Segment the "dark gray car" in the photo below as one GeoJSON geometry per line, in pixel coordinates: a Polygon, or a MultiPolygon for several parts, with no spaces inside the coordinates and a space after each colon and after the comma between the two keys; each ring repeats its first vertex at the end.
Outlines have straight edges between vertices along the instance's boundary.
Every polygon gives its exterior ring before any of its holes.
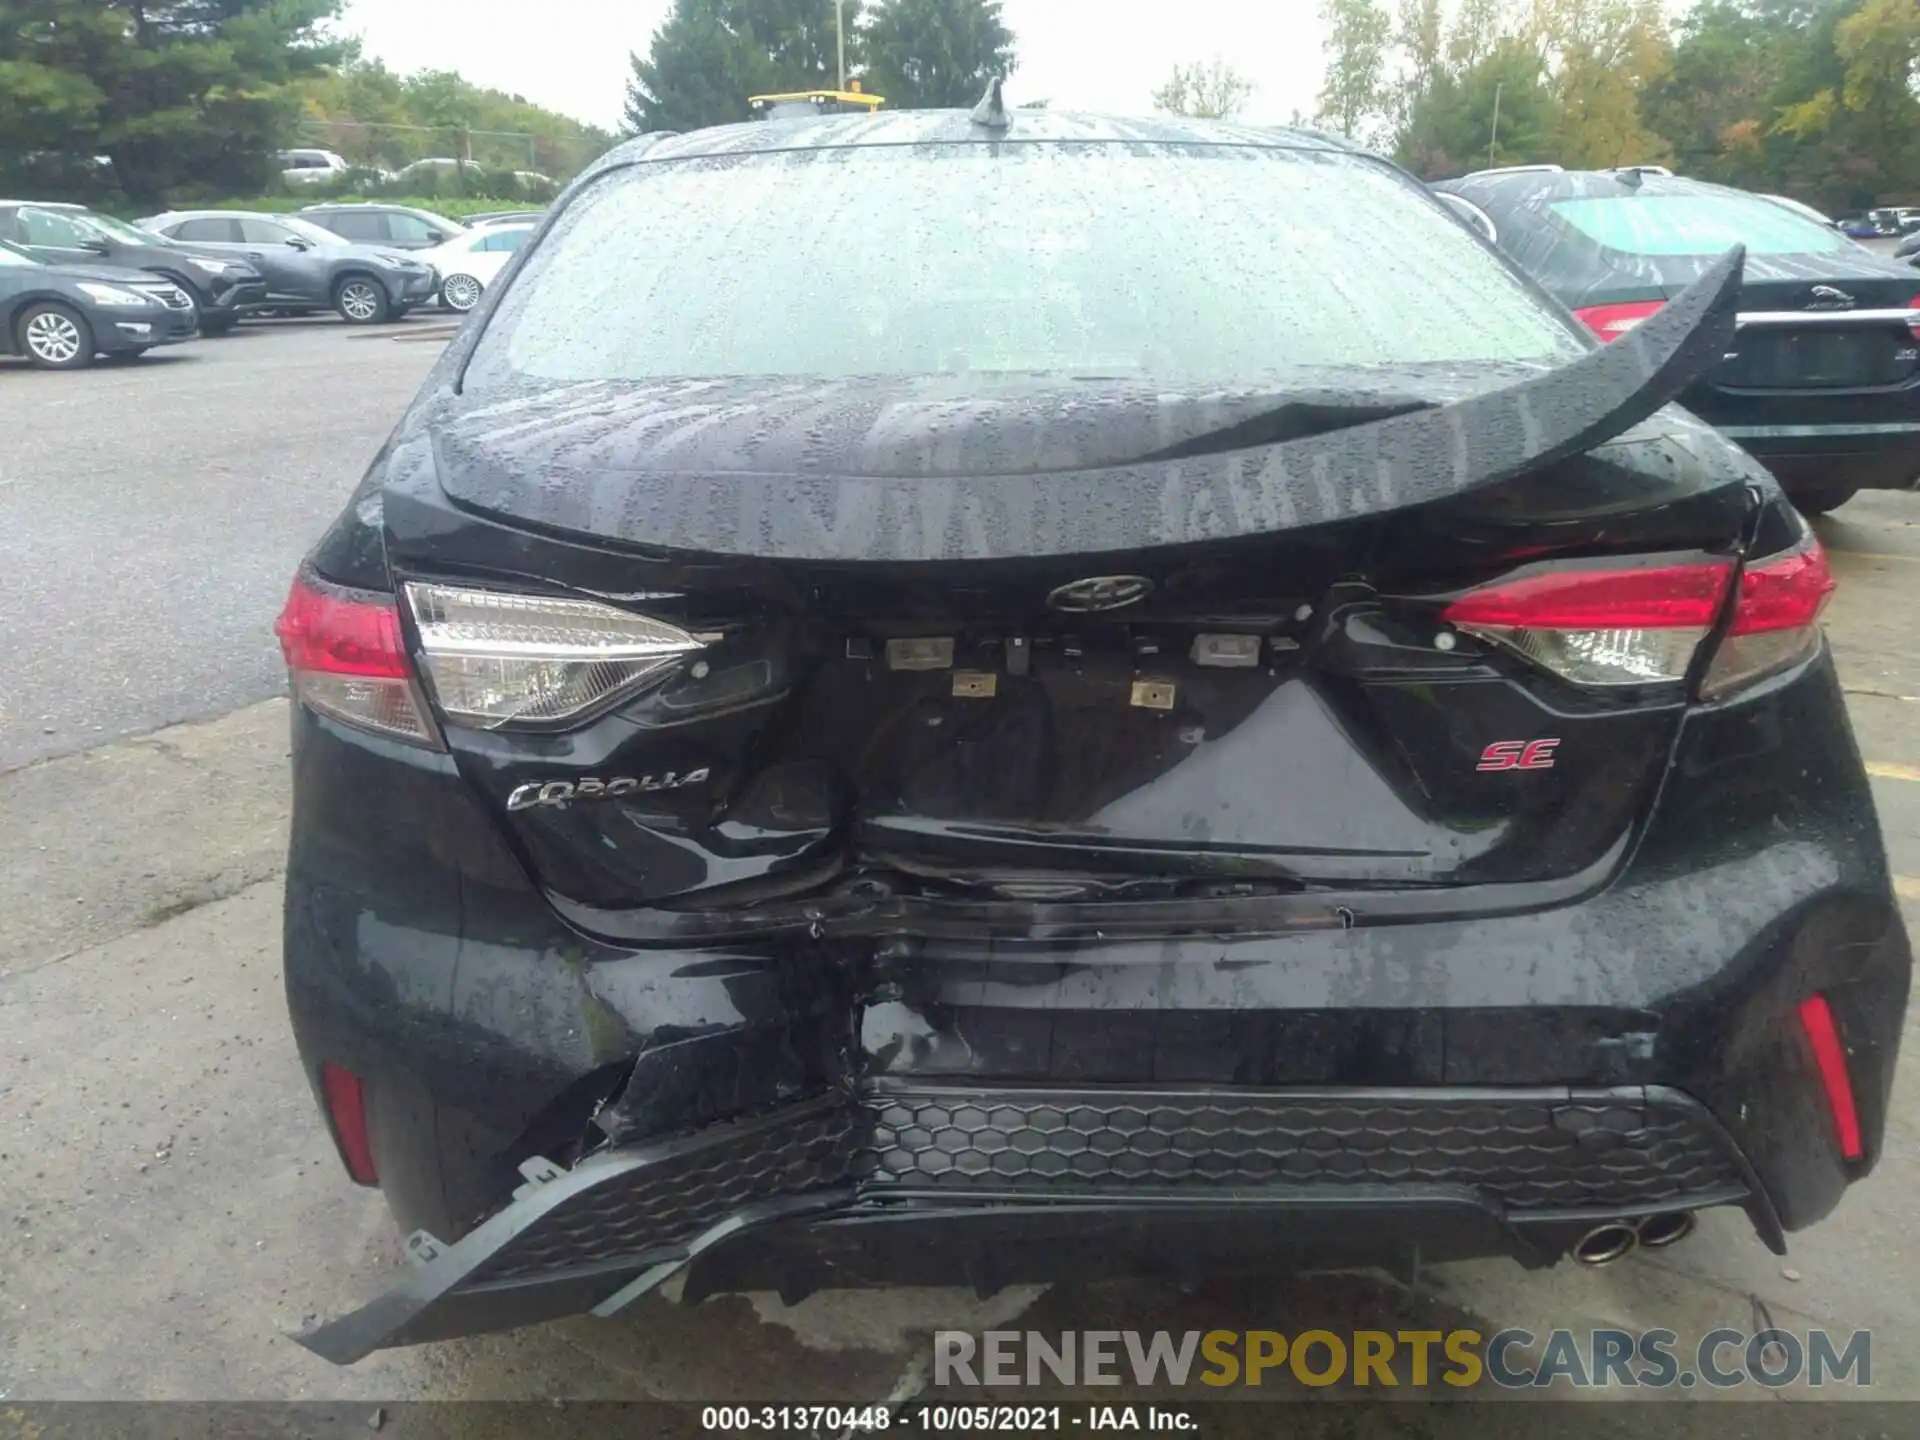
{"type": "Polygon", "coordinates": [[[221,210],[167,212],[140,222],[151,231],[244,261],[266,277],[269,305],[298,312],[331,307],[351,324],[368,324],[399,318],[435,293],[439,279],[430,265],[382,247],[357,245],[296,216],[221,210]]]}
{"type": "Polygon", "coordinates": [[[369,202],[324,202],[303,207],[300,216],[353,242],[403,250],[431,249],[465,232],[467,226],[436,213],[404,205],[369,202]]]}
{"type": "Polygon", "coordinates": [[[69,203],[0,200],[0,240],[11,242],[37,260],[50,265],[107,265],[145,271],[185,291],[195,306],[200,334],[215,336],[229,333],[241,316],[258,310],[266,301],[267,287],[260,274],[242,260],[206,247],[185,245],[69,203]]]}

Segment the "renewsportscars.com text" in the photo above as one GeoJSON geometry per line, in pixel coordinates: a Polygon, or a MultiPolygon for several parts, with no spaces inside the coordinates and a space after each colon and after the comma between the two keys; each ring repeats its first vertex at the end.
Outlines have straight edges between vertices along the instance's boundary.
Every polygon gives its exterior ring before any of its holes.
{"type": "Polygon", "coordinates": [[[1335,1332],[1318,1328],[1289,1335],[1274,1331],[1084,1331],[1047,1334],[1029,1331],[935,1332],[934,1382],[937,1386],[1104,1385],[1233,1387],[1293,1383],[1309,1386],[1496,1386],[1512,1389],[1556,1386],[1633,1388],[1840,1385],[1864,1388],[1872,1384],[1871,1332],[1714,1329],[1688,1345],[1672,1330],[1631,1331],[1601,1328],[1583,1332],[1559,1329],[1541,1335],[1515,1328],[1486,1334],[1468,1329],[1335,1332]]]}

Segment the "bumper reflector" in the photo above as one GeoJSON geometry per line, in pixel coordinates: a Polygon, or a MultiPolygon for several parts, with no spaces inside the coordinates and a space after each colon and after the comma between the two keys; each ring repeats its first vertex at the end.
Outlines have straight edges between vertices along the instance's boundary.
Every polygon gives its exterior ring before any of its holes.
{"type": "Polygon", "coordinates": [[[1798,1008],[1800,1020],[1810,1042],[1836,1128],[1837,1138],[1842,1157],[1850,1161],[1862,1159],[1864,1153],[1858,1117],[1844,1050],[1840,1041],[1830,1007],[1824,995],[1816,994],[1801,1002],[1798,1008]]]}
{"type": "Polygon", "coordinates": [[[364,1083],[360,1077],[328,1061],[321,1066],[321,1079],[324,1098],[346,1166],[353,1181],[362,1186],[378,1186],[378,1177],[373,1158],[366,1118],[364,1083]]]}

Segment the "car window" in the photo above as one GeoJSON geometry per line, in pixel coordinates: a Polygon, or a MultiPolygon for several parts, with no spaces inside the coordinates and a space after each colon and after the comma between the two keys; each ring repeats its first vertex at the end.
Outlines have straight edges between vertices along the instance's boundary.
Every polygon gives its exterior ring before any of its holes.
{"type": "Polygon", "coordinates": [[[63,215],[28,207],[19,211],[19,222],[25,244],[65,248],[78,248],[99,237],[96,232],[63,215]]]}
{"type": "Polygon", "coordinates": [[[382,241],[387,238],[382,215],[375,212],[360,212],[345,211],[329,213],[321,222],[325,227],[350,240],[359,241],[382,241]]]}
{"type": "Polygon", "coordinates": [[[474,249],[492,253],[513,253],[522,248],[530,232],[526,230],[492,231],[474,249]]]}
{"type": "Polygon", "coordinates": [[[446,232],[437,232],[433,226],[418,216],[401,212],[391,212],[386,216],[390,238],[396,241],[421,243],[434,241],[437,233],[443,237],[446,232]]]}
{"type": "Polygon", "coordinates": [[[0,242],[0,267],[16,267],[39,268],[40,262],[25,254],[12,248],[4,242],[0,242]]]}
{"type": "Polygon", "coordinates": [[[476,353],[475,376],[509,372],[555,380],[736,375],[918,375],[959,372],[1160,378],[1232,385],[1305,367],[1559,358],[1585,346],[1513,270],[1385,165],[1346,153],[1246,146],[1028,143],[850,147],[711,156],[620,170],[580,197],[525,266],[476,353]],[[1393,234],[1395,264],[1378,264],[1379,235],[1393,234]]]}
{"type": "Polygon", "coordinates": [[[1720,254],[1736,244],[1744,244],[1750,254],[1830,253],[1851,248],[1840,235],[1765,199],[1741,195],[1700,194],[1568,199],[1552,203],[1550,209],[1561,219],[1601,245],[1630,254],[1656,256],[1704,256],[1720,254]]]}
{"type": "Polygon", "coordinates": [[[238,239],[236,223],[228,218],[203,217],[184,221],[167,229],[167,233],[174,238],[188,242],[211,243],[235,243],[238,239]]]}
{"type": "Polygon", "coordinates": [[[242,240],[250,244],[284,244],[292,235],[292,231],[277,223],[249,217],[240,219],[238,223],[242,240]]]}

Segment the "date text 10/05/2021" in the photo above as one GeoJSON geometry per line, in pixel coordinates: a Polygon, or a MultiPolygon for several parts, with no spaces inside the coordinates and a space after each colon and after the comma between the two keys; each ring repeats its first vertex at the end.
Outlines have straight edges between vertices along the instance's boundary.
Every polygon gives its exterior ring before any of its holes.
{"type": "Polygon", "coordinates": [[[891,1430],[937,1433],[1018,1433],[1054,1435],[1075,1431],[1150,1431],[1164,1433],[1195,1432],[1201,1423],[1187,1410],[1155,1405],[1060,1405],[926,1404],[914,1403],[902,1405],[840,1406],[797,1405],[707,1406],[701,1412],[701,1430],[732,1434],[779,1433],[844,1435],[891,1430]]]}

